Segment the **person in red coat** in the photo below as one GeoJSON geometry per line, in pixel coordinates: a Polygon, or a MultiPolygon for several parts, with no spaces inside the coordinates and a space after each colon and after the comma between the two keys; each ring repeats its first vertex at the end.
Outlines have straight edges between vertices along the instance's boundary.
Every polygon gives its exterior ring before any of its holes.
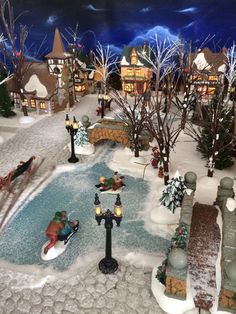
{"type": "Polygon", "coordinates": [[[50,239],[50,243],[44,248],[44,254],[47,254],[48,250],[53,247],[56,243],[58,239],[58,236],[61,230],[64,229],[65,226],[63,222],[62,221],[62,213],[60,212],[56,212],[54,217],[52,221],[49,224],[46,230],[46,234],[49,239],[50,239]]]}

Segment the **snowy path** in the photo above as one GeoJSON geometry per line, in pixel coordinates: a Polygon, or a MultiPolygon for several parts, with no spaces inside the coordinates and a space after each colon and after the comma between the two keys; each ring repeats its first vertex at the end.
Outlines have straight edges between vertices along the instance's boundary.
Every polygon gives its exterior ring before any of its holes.
{"type": "Polygon", "coordinates": [[[188,250],[189,267],[190,279],[195,306],[199,308],[208,309],[212,307],[216,293],[216,272],[215,265],[218,254],[220,241],[220,229],[216,222],[218,210],[213,206],[197,203],[196,202],[193,208],[193,212],[188,250]]]}

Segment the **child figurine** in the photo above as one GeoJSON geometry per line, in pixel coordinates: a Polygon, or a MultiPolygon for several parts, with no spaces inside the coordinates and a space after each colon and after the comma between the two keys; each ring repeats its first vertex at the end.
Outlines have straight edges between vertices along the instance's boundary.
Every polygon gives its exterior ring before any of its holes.
{"type": "Polygon", "coordinates": [[[65,226],[63,222],[62,221],[62,213],[60,212],[56,212],[54,217],[52,221],[49,224],[46,230],[46,234],[49,239],[50,239],[50,243],[44,248],[44,254],[47,254],[48,250],[53,247],[56,243],[58,239],[58,236],[60,232],[64,227],[65,226]]]}
{"type": "Polygon", "coordinates": [[[158,165],[160,161],[160,153],[157,147],[153,147],[152,149],[152,153],[153,157],[151,160],[151,164],[153,167],[154,168],[158,168],[158,165]]]}

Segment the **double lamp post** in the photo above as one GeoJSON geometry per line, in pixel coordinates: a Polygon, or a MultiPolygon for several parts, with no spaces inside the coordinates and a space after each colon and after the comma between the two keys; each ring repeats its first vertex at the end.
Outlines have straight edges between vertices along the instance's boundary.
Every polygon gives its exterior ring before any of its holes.
{"type": "Polygon", "coordinates": [[[66,128],[71,137],[71,156],[68,160],[68,162],[73,163],[75,163],[79,161],[80,160],[76,157],[74,147],[74,137],[76,134],[78,130],[78,124],[75,118],[75,115],[73,118],[73,123],[71,123],[69,118],[68,114],[66,114],[65,125],[66,128]]]}
{"type": "Polygon", "coordinates": [[[114,207],[114,213],[112,212],[108,209],[105,211],[102,210],[100,201],[97,192],[95,195],[94,207],[95,205],[95,218],[98,224],[99,225],[100,225],[102,220],[106,221],[105,222],[104,227],[105,225],[106,233],[106,239],[105,258],[102,259],[99,263],[99,268],[102,273],[107,274],[114,273],[118,268],[118,264],[116,260],[117,259],[112,258],[111,235],[111,230],[113,227],[113,221],[114,219],[118,227],[120,226],[120,223],[122,219],[122,206],[120,198],[120,196],[118,193],[114,207]]]}

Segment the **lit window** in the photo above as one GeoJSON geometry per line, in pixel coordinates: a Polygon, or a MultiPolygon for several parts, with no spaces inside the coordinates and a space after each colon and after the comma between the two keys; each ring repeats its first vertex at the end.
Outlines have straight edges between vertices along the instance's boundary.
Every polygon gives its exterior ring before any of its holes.
{"type": "Polygon", "coordinates": [[[85,85],[75,85],[75,90],[76,92],[80,92],[85,90],[85,85]]]}
{"type": "Polygon", "coordinates": [[[124,90],[128,92],[132,92],[134,89],[134,85],[131,83],[127,83],[126,85],[125,83],[124,90]]]}
{"type": "Polygon", "coordinates": [[[208,87],[207,94],[213,95],[215,92],[215,88],[213,87],[208,87]]]}
{"type": "Polygon", "coordinates": [[[208,75],[208,80],[211,81],[218,81],[218,76],[214,75],[210,75],[209,77],[208,75]]]}
{"type": "Polygon", "coordinates": [[[23,101],[22,105],[24,106],[28,106],[28,100],[25,98],[23,101]]]}
{"type": "Polygon", "coordinates": [[[53,60],[52,59],[48,59],[48,63],[51,64],[53,64],[53,60]]]}
{"type": "Polygon", "coordinates": [[[197,88],[197,92],[202,92],[203,90],[202,86],[198,86],[197,88]]]}
{"type": "Polygon", "coordinates": [[[42,102],[39,102],[39,108],[42,109],[46,109],[46,103],[44,101],[40,101],[42,102]]]}
{"type": "Polygon", "coordinates": [[[202,76],[200,75],[193,75],[193,78],[192,76],[193,81],[199,81],[203,80],[202,76]]]}
{"type": "Polygon", "coordinates": [[[137,77],[138,76],[141,76],[141,69],[136,69],[135,73],[137,77]]]}
{"type": "Polygon", "coordinates": [[[127,74],[128,76],[132,76],[133,74],[133,69],[127,69],[127,74]]]}
{"type": "Polygon", "coordinates": [[[30,103],[30,107],[33,108],[37,107],[36,106],[36,103],[34,99],[31,99],[30,103]]]}

